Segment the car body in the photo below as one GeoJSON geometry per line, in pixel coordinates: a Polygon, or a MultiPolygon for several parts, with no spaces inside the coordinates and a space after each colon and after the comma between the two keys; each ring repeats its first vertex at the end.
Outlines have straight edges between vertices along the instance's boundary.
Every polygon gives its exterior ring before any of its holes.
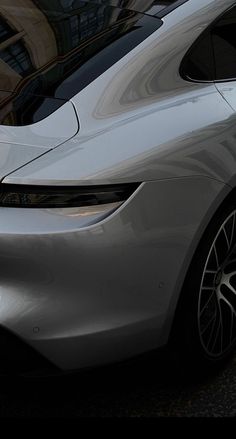
{"type": "MultiPolygon", "coordinates": [[[[236,186],[236,80],[197,80],[184,77],[180,70],[185,58],[198,39],[210,25],[236,3],[231,0],[145,1],[82,1],[46,2],[42,0],[0,0],[0,158],[1,193],[0,222],[0,323],[3,336],[25,345],[63,372],[117,361],[167,345],[181,292],[190,264],[205,230],[219,208],[236,186]],[[62,192],[67,201],[76,191],[83,196],[94,193],[98,200],[105,187],[109,200],[79,205],[61,202],[58,197],[62,192]],[[55,194],[44,203],[44,194],[51,190],[55,194]]],[[[17,368],[21,355],[15,355],[10,341],[1,356],[8,358],[10,348],[13,367],[17,368]]]]}

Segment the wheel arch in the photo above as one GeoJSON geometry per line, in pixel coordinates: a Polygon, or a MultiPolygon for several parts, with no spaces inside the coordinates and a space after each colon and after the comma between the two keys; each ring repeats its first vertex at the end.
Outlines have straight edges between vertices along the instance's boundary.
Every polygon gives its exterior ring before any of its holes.
{"type": "Polygon", "coordinates": [[[214,219],[218,215],[220,211],[234,199],[236,200],[236,180],[234,188],[226,184],[222,188],[222,189],[218,194],[209,207],[209,208],[202,220],[186,255],[182,268],[176,283],[175,293],[170,303],[167,318],[163,330],[163,340],[166,340],[167,345],[175,328],[176,321],[181,307],[182,308],[184,287],[185,283],[197,251],[205,237],[205,235],[209,226],[214,219]]]}

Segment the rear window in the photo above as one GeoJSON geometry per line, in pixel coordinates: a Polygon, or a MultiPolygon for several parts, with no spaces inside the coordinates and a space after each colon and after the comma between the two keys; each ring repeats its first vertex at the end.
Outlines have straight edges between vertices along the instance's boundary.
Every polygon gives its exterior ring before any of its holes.
{"type": "Polygon", "coordinates": [[[91,2],[76,0],[34,0],[34,2],[22,2],[21,6],[15,8],[10,1],[4,0],[4,6],[1,10],[0,19],[0,125],[20,126],[28,125],[38,122],[52,113],[102,74],[158,29],[163,24],[160,19],[137,12],[112,6],[103,1],[91,2]]]}

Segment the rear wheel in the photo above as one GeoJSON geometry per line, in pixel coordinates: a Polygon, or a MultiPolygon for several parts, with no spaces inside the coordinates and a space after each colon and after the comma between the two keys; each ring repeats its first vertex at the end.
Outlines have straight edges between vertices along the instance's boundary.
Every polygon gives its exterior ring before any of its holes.
{"type": "Polygon", "coordinates": [[[198,374],[206,374],[217,368],[221,367],[230,356],[234,350],[236,342],[236,202],[231,202],[223,205],[219,212],[210,223],[200,243],[192,262],[184,285],[171,335],[170,346],[181,367],[186,372],[191,373],[196,370],[198,374]]]}

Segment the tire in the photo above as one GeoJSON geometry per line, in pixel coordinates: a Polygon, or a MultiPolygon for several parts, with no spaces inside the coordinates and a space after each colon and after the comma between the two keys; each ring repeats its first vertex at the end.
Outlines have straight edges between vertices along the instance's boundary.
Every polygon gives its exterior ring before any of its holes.
{"type": "Polygon", "coordinates": [[[222,205],[206,229],[191,263],[183,288],[177,309],[171,333],[169,345],[172,358],[177,362],[178,368],[187,377],[208,375],[220,369],[233,354],[236,343],[236,200],[232,199],[222,205]]]}

